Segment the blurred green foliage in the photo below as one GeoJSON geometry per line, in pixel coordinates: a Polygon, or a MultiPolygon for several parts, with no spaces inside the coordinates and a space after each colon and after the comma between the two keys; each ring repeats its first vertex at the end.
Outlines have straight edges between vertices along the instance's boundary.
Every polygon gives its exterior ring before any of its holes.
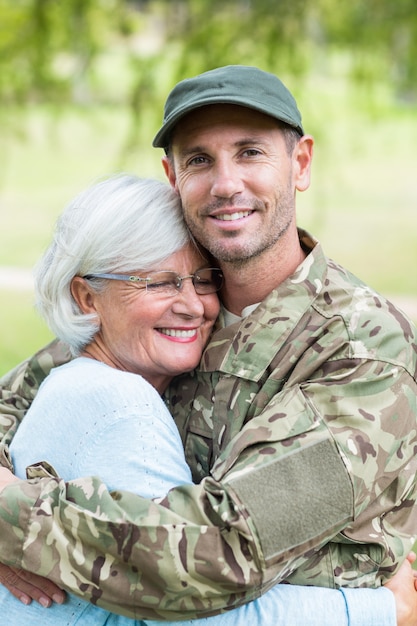
{"type": "MultiPolygon", "coordinates": [[[[0,209],[3,228],[0,264],[31,268],[49,239],[54,219],[68,200],[96,177],[120,169],[163,178],[159,152],[150,148],[152,136],[159,126],[166,94],[177,80],[220,65],[240,63],[255,65],[280,75],[294,93],[303,114],[305,128],[316,137],[312,188],[299,198],[299,223],[313,231],[323,242],[326,251],[384,294],[417,294],[416,195],[414,186],[417,136],[417,3],[413,0],[349,0],[155,0],[0,0],[0,209]]],[[[32,309],[30,292],[3,291],[1,290],[0,325],[3,329],[0,350],[0,374],[42,345],[50,335],[32,309]]]]}
{"type": "Polygon", "coordinates": [[[149,104],[159,97],[161,73],[169,64],[172,84],[182,78],[216,66],[231,63],[257,64],[268,70],[300,76],[315,68],[314,64],[336,50],[350,53],[349,75],[357,81],[389,80],[397,97],[416,98],[417,70],[417,5],[415,0],[352,0],[345,2],[334,0],[186,0],[0,0],[0,103],[9,104],[45,101],[66,102],[116,101],[126,96],[134,107],[146,100],[149,104]],[[133,77],[127,93],[120,94],[109,85],[97,83],[97,70],[101,53],[121,45],[129,56],[133,77]]]}
{"type": "Polygon", "coordinates": [[[41,104],[48,105],[51,115],[57,116],[70,104],[85,109],[100,106],[129,108],[130,121],[124,144],[126,153],[134,149],[143,133],[145,118],[147,127],[157,128],[168,88],[181,79],[220,65],[240,63],[259,66],[284,78],[298,99],[310,77],[335,75],[333,64],[336,59],[338,76],[363,98],[363,106],[369,108],[372,115],[381,110],[378,89],[381,83],[395,106],[415,107],[417,99],[417,3],[413,0],[354,0],[342,3],[335,0],[181,0],[0,0],[0,122],[2,134],[24,135],[25,130],[15,112],[41,104]]]}

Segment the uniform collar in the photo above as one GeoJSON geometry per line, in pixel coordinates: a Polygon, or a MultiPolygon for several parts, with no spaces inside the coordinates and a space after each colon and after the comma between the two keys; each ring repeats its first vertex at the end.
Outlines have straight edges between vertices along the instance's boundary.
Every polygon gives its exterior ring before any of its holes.
{"type": "Polygon", "coordinates": [[[300,242],[307,253],[306,257],[293,274],[276,288],[259,305],[253,305],[253,309],[245,318],[239,318],[233,323],[226,326],[227,313],[222,312],[211,340],[203,355],[200,368],[204,371],[219,371],[255,381],[260,379],[273,358],[282,347],[323,287],[327,270],[327,261],[319,243],[305,231],[299,229],[300,242]]]}

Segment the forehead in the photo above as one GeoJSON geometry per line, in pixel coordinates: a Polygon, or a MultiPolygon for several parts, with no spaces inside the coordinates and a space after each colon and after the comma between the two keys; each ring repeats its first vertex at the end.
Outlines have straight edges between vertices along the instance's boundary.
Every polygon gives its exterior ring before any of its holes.
{"type": "Polygon", "coordinates": [[[233,131],[247,133],[251,133],[256,132],[260,133],[275,130],[279,128],[279,122],[273,118],[265,114],[249,108],[237,105],[223,104],[217,104],[198,108],[185,115],[177,124],[174,129],[172,136],[172,145],[182,144],[184,140],[190,140],[194,137],[206,134],[213,134],[217,132],[233,131]]]}

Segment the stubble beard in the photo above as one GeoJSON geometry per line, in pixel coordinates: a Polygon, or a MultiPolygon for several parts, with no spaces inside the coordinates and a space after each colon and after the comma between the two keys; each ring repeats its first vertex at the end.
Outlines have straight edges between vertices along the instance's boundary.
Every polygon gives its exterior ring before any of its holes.
{"type": "MultiPolygon", "coordinates": [[[[230,241],[240,236],[238,231],[224,232],[221,238],[216,239],[208,235],[203,226],[184,212],[185,221],[194,236],[219,262],[230,265],[235,268],[243,267],[249,264],[251,260],[260,256],[266,251],[275,246],[288,230],[294,218],[295,212],[294,198],[289,189],[277,199],[273,213],[275,218],[268,224],[261,237],[254,236],[251,240],[235,246],[225,246],[225,240],[230,241]]],[[[206,206],[200,214],[200,216],[210,215],[214,208],[219,208],[226,203],[221,200],[214,205],[206,206]]],[[[265,212],[264,205],[258,203],[258,207],[252,202],[252,208],[256,210],[261,208],[265,212]]]]}

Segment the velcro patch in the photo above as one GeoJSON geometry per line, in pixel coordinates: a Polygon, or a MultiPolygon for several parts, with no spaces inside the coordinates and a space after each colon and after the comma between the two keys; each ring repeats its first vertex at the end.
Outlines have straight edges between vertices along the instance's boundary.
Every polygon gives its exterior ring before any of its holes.
{"type": "Polygon", "coordinates": [[[228,482],[248,511],[256,528],[266,560],[274,559],[297,547],[296,554],[301,554],[323,536],[329,537],[336,534],[353,518],[354,507],[352,486],[348,473],[333,441],[326,438],[306,447],[302,447],[258,469],[254,468],[231,478],[228,482]]]}

